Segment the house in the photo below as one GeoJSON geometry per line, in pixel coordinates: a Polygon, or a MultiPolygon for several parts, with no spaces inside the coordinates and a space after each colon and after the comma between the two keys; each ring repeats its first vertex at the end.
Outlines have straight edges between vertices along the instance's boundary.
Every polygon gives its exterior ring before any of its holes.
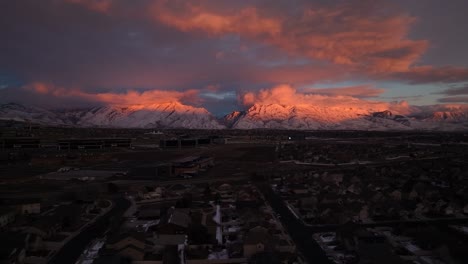
{"type": "Polygon", "coordinates": [[[361,222],[365,222],[369,220],[369,207],[366,205],[364,205],[359,212],[357,216],[358,220],[363,221],[361,222]]]}
{"type": "Polygon", "coordinates": [[[272,252],[274,249],[274,238],[271,236],[266,228],[258,226],[249,230],[245,238],[243,247],[244,253],[244,257],[248,258],[258,253],[265,252],[272,252]]]}
{"type": "Polygon", "coordinates": [[[199,166],[193,163],[185,163],[183,164],[178,164],[173,167],[173,174],[174,176],[189,175],[197,175],[199,171],[199,166]]]}
{"type": "Polygon", "coordinates": [[[401,201],[402,197],[402,195],[401,191],[397,190],[394,190],[394,191],[390,193],[390,197],[397,201],[401,201]]]}
{"type": "Polygon", "coordinates": [[[146,199],[160,199],[164,197],[165,193],[165,192],[164,188],[160,187],[156,187],[155,189],[154,187],[154,191],[149,191],[143,195],[143,198],[146,199]]]}
{"type": "Polygon", "coordinates": [[[359,245],[358,254],[360,259],[360,263],[372,263],[393,264],[403,264],[408,262],[399,257],[396,253],[394,253],[391,247],[388,243],[384,242],[378,243],[362,243],[359,245]]]}
{"type": "Polygon", "coordinates": [[[258,198],[258,194],[252,188],[248,186],[245,186],[239,190],[236,197],[236,207],[240,209],[245,208],[258,208],[259,202],[258,198]]]}
{"type": "Polygon", "coordinates": [[[264,218],[262,214],[258,212],[258,210],[252,208],[248,208],[248,209],[243,210],[240,212],[239,219],[240,221],[244,226],[253,228],[257,226],[262,224],[264,220],[264,218]]]}
{"type": "Polygon", "coordinates": [[[331,173],[333,174],[328,174],[324,175],[321,177],[322,181],[327,183],[334,184],[338,186],[343,182],[343,179],[344,175],[340,173],[331,173]]]}
{"type": "Polygon", "coordinates": [[[63,230],[67,230],[72,231],[77,230],[83,223],[81,220],[81,214],[85,211],[85,206],[80,204],[69,204],[65,205],[62,205],[58,207],[53,211],[46,215],[40,216],[30,223],[26,224],[19,228],[25,232],[39,236],[44,239],[50,238],[59,232],[63,230]]]}
{"type": "Polygon", "coordinates": [[[14,208],[8,207],[0,207],[0,227],[3,227],[15,221],[16,215],[16,211],[14,208]]]}
{"type": "Polygon", "coordinates": [[[37,202],[32,201],[28,202],[22,202],[18,204],[17,205],[17,209],[19,213],[20,214],[24,215],[33,214],[39,214],[41,211],[41,206],[40,202],[37,202]]]}
{"type": "Polygon", "coordinates": [[[309,192],[309,190],[307,186],[303,184],[292,184],[288,186],[290,188],[292,193],[296,195],[307,195],[309,192]]]}
{"type": "Polygon", "coordinates": [[[106,248],[114,249],[115,250],[119,250],[126,247],[130,245],[133,245],[139,248],[144,248],[145,244],[145,238],[143,233],[140,233],[135,232],[131,233],[123,233],[115,235],[109,238],[107,242],[106,248]]]}
{"type": "Polygon", "coordinates": [[[337,233],[337,238],[344,246],[346,250],[357,252],[360,259],[360,263],[385,263],[392,264],[407,263],[392,251],[392,246],[385,236],[380,235],[361,227],[353,222],[348,222],[341,226],[337,233]]]}
{"type": "Polygon", "coordinates": [[[190,224],[191,224],[191,218],[187,210],[172,207],[168,211],[166,215],[162,217],[158,225],[152,228],[156,232],[159,234],[186,234],[190,224]]]}
{"type": "Polygon", "coordinates": [[[20,215],[39,214],[41,211],[41,204],[39,199],[19,199],[21,200],[16,200],[6,201],[5,204],[16,208],[17,213],[20,215]]]}
{"type": "Polygon", "coordinates": [[[145,253],[145,249],[148,243],[145,238],[144,233],[139,233],[133,232],[135,233],[126,233],[118,234],[114,236],[109,238],[108,243],[106,246],[106,250],[109,252],[113,252],[116,255],[133,260],[143,260],[145,253]]]}
{"type": "Polygon", "coordinates": [[[179,176],[185,174],[197,175],[199,171],[205,169],[210,168],[214,166],[214,158],[212,157],[200,156],[190,156],[177,160],[173,161],[173,175],[175,176],[179,176]]]}

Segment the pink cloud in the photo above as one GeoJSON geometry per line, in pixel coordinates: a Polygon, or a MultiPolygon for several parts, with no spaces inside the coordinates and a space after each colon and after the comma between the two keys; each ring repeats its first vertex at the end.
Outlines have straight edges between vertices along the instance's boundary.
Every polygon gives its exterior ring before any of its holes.
{"type": "Polygon", "coordinates": [[[137,106],[144,108],[157,104],[173,102],[185,103],[195,105],[201,102],[197,90],[178,91],[150,90],[141,92],[133,90],[129,90],[124,93],[115,93],[111,92],[95,93],[86,92],[79,89],[58,87],[51,84],[36,82],[22,87],[24,91],[29,91],[35,93],[52,97],[51,99],[70,99],[70,98],[109,105],[126,106],[137,106]]]}
{"type": "Polygon", "coordinates": [[[271,104],[288,105],[304,105],[322,107],[327,107],[350,108],[359,110],[366,109],[366,110],[371,109],[377,111],[391,110],[403,114],[410,112],[408,103],[404,101],[398,102],[388,102],[365,100],[351,96],[337,95],[324,95],[297,91],[297,90],[289,85],[280,85],[269,89],[264,89],[257,92],[248,92],[240,95],[239,100],[242,104],[248,107],[256,104],[267,105],[271,104]]]}
{"type": "Polygon", "coordinates": [[[189,2],[181,5],[174,9],[171,8],[172,3],[164,1],[156,1],[150,10],[154,20],[177,28],[183,31],[203,31],[215,35],[230,33],[242,33],[250,36],[267,35],[276,35],[281,33],[282,27],[281,22],[274,18],[262,17],[255,7],[247,7],[235,12],[210,11],[201,5],[196,5],[189,2]]]}
{"type": "Polygon", "coordinates": [[[201,4],[187,4],[175,7],[169,2],[159,1],[150,9],[153,20],[186,32],[203,32],[214,36],[233,33],[276,46],[293,55],[303,56],[332,62],[336,64],[354,66],[352,67],[374,73],[407,71],[420,57],[427,50],[428,42],[424,40],[412,40],[407,37],[410,26],[414,23],[415,18],[402,13],[384,14],[377,12],[370,7],[360,5],[364,10],[357,8],[357,2],[353,2],[336,6],[305,6],[303,12],[294,16],[286,16],[265,10],[260,11],[254,7],[248,7],[225,9],[220,8],[216,9],[210,6],[201,4]]]}
{"type": "Polygon", "coordinates": [[[376,88],[372,86],[368,85],[361,85],[359,86],[342,87],[336,88],[312,88],[306,89],[303,91],[315,94],[340,96],[338,95],[350,96],[360,98],[376,97],[380,95],[386,91],[381,88],[376,88]]]}
{"type": "MultiPolygon", "coordinates": [[[[162,24],[194,36],[202,34],[209,37],[217,37],[229,34],[236,34],[243,38],[272,46],[281,50],[289,55],[328,62],[337,65],[345,66],[348,72],[357,75],[364,75],[373,79],[400,79],[414,83],[447,82],[468,81],[468,68],[416,66],[420,58],[427,50],[430,44],[428,40],[409,38],[409,32],[418,19],[383,1],[341,1],[336,4],[324,4],[299,2],[301,11],[281,10],[273,4],[268,6],[239,3],[200,1],[168,1],[164,0],[142,1],[134,4],[131,11],[127,10],[129,6],[125,1],[113,0],[65,0],[70,3],[79,4],[93,11],[134,19],[138,18],[150,19],[158,25],[162,24]]],[[[279,80],[279,82],[296,82],[296,78],[305,79],[304,75],[288,73],[287,79],[279,80]]],[[[216,51],[213,56],[218,60],[226,60],[227,54],[222,51],[216,51]]],[[[258,71],[259,79],[266,76],[266,80],[279,78],[258,71]]],[[[329,75],[334,75],[333,70],[329,75]]]]}

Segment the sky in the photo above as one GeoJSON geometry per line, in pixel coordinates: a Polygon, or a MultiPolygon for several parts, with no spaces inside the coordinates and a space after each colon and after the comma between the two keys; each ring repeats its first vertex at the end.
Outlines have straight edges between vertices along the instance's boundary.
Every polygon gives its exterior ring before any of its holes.
{"type": "Polygon", "coordinates": [[[373,102],[404,101],[414,105],[449,104],[468,104],[468,37],[466,33],[468,0],[246,0],[229,1],[211,0],[190,1],[170,0],[0,0],[0,103],[14,102],[52,108],[81,107],[100,105],[147,105],[174,101],[207,109],[215,115],[222,115],[234,110],[241,110],[262,101],[266,94],[275,94],[275,102],[287,104],[297,102],[314,104],[317,98],[337,104],[356,99],[373,102]]]}

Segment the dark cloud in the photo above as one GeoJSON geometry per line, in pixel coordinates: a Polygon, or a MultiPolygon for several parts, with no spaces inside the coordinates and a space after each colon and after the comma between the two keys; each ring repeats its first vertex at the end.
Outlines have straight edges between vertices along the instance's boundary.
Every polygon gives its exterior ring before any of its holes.
{"type": "Polygon", "coordinates": [[[409,29],[415,18],[400,12],[391,12],[385,13],[381,11],[386,5],[369,4],[373,1],[354,1],[339,1],[333,6],[317,4],[312,2],[302,3],[302,9],[295,15],[286,16],[268,8],[260,9],[253,5],[245,5],[239,8],[223,9],[213,7],[209,1],[196,4],[186,4],[178,5],[173,2],[157,1],[150,8],[155,22],[165,24],[184,32],[198,32],[216,36],[227,34],[235,34],[275,46],[293,55],[303,56],[313,59],[329,61],[336,64],[347,65],[366,71],[375,72],[384,72],[407,71],[410,67],[424,52],[427,46],[427,40],[412,40],[407,37],[409,29]]]}
{"type": "Polygon", "coordinates": [[[450,96],[457,95],[468,95],[468,84],[467,86],[461,87],[455,87],[447,89],[443,91],[436,93],[438,94],[442,94],[450,96]]]}
{"type": "Polygon", "coordinates": [[[448,97],[440,98],[439,97],[438,102],[445,103],[468,103],[468,96],[461,96],[457,97],[448,97]]]}
{"type": "MultiPolygon", "coordinates": [[[[417,20],[416,16],[404,11],[404,4],[397,8],[389,1],[379,0],[353,1],[335,0],[331,1],[315,0],[274,1],[270,0],[236,1],[207,0],[203,1],[51,0],[22,0],[18,1],[0,1],[0,88],[4,89],[0,101],[17,100],[34,103],[45,103],[57,99],[57,104],[80,104],[92,98],[51,95],[21,88],[39,83],[92,95],[105,94],[112,98],[122,99],[122,94],[135,93],[151,97],[159,95],[156,91],[174,91],[175,100],[181,100],[178,95],[195,90],[202,95],[208,85],[217,84],[213,97],[189,95],[212,111],[223,112],[236,106],[236,99],[222,96],[227,93],[246,93],[286,83],[295,86],[303,85],[312,86],[318,82],[334,83],[348,81],[363,81],[370,83],[386,80],[415,83],[454,83],[468,81],[468,69],[463,67],[418,64],[433,40],[414,37],[411,31],[417,20]]],[[[353,96],[361,98],[379,96],[384,90],[372,88],[351,89],[324,90],[319,92],[353,96]]]]}
{"type": "Polygon", "coordinates": [[[380,97],[383,99],[387,99],[395,101],[408,100],[417,101],[423,98],[423,95],[415,95],[413,96],[400,96],[384,97],[380,97]]]}
{"type": "Polygon", "coordinates": [[[176,91],[172,90],[151,90],[143,91],[129,90],[122,92],[92,92],[84,91],[78,88],[68,87],[62,87],[47,83],[36,82],[25,86],[0,90],[0,94],[3,102],[25,102],[37,105],[51,107],[63,107],[67,105],[72,106],[85,106],[89,103],[92,105],[106,105],[129,106],[136,105],[143,108],[147,106],[150,107],[155,104],[175,102],[192,105],[199,105],[202,101],[197,90],[176,91]]]}
{"type": "Polygon", "coordinates": [[[358,98],[366,98],[377,97],[386,91],[381,88],[376,88],[372,86],[368,85],[360,85],[362,86],[357,86],[343,87],[335,88],[307,89],[305,91],[315,94],[328,95],[332,95],[336,96],[341,95],[350,96],[358,98]]]}
{"type": "Polygon", "coordinates": [[[409,71],[392,73],[390,77],[396,80],[402,80],[407,81],[413,84],[442,83],[455,83],[464,82],[468,81],[468,68],[457,67],[449,66],[440,67],[426,66],[411,68],[409,71]]]}

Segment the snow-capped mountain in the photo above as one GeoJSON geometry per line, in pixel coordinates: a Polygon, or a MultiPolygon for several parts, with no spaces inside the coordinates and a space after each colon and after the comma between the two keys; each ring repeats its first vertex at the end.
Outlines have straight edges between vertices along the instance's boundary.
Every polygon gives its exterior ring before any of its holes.
{"type": "Polygon", "coordinates": [[[265,128],[278,129],[329,130],[341,129],[346,130],[437,130],[441,131],[460,130],[468,130],[468,108],[461,106],[457,107],[433,106],[431,108],[411,106],[396,103],[386,106],[392,109],[381,110],[381,106],[374,108],[366,106],[360,107],[318,106],[303,104],[288,106],[290,105],[272,104],[262,105],[256,104],[251,107],[245,112],[235,112],[229,115],[225,116],[225,123],[236,129],[254,129],[265,128]]]}
{"type": "Polygon", "coordinates": [[[90,112],[86,112],[80,119],[80,125],[89,126],[118,127],[153,128],[183,128],[206,129],[218,129],[223,128],[215,118],[205,109],[186,105],[176,102],[157,104],[143,107],[139,106],[123,107],[103,107],[95,109],[90,112]]]}
{"type": "Polygon", "coordinates": [[[71,120],[67,120],[67,117],[55,112],[40,108],[36,107],[27,107],[20,104],[12,103],[0,105],[0,119],[7,120],[12,120],[24,122],[25,121],[43,124],[58,125],[70,125],[72,124],[71,120]]]}
{"type": "Polygon", "coordinates": [[[225,125],[228,127],[233,127],[239,119],[245,115],[245,112],[243,111],[234,111],[229,114],[223,117],[220,121],[225,125]]]}
{"type": "Polygon", "coordinates": [[[0,106],[0,119],[9,119],[19,121],[25,121],[42,124],[90,127],[107,127],[150,128],[182,128],[205,129],[218,129],[225,128],[205,109],[186,105],[176,102],[155,104],[154,105],[121,107],[112,106],[98,107],[87,109],[61,110],[52,111],[41,108],[31,107],[27,107],[17,104],[6,104],[0,106]]]}
{"type": "Polygon", "coordinates": [[[272,104],[255,104],[245,111],[237,111],[225,116],[222,120],[218,120],[204,108],[199,108],[182,104],[178,102],[172,102],[152,105],[120,107],[114,106],[97,107],[84,109],[49,110],[36,107],[28,107],[14,103],[0,105],[0,119],[22,121],[50,125],[86,127],[155,128],[222,129],[226,128],[241,129],[290,129],[313,130],[409,130],[468,131],[468,106],[449,106],[445,105],[425,106],[409,106],[403,103],[393,103],[386,105],[374,105],[330,106],[303,104],[292,105],[272,104]]]}

